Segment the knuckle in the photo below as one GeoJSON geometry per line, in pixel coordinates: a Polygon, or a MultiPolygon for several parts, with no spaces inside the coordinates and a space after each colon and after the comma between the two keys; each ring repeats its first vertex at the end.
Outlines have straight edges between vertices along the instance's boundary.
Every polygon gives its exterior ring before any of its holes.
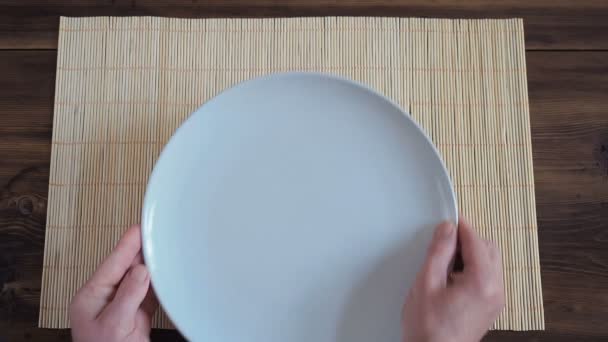
{"type": "Polygon", "coordinates": [[[472,280],[473,289],[482,300],[489,303],[499,305],[504,301],[504,293],[501,279],[479,275],[476,275],[472,280]]]}
{"type": "Polygon", "coordinates": [[[82,287],[79,291],[78,295],[82,297],[89,298],[99,298],[104,296],[104,290],[100,287],[94,284],[86,284],[86,285],[82,287]]]}
{"type": "Polygon", "coordinates": [[[78,290],[72,299],[70,303],[68,308],[71,315],[76,315],[80,312],[83,305],[86,305],[87,298],[93,297],[95,289],[92,289],[92,286],[86,284],[78,290]]]}
{"type": "Polygon", "coordinates": [[[486,301],[499,307],[503,301],[504,303],[503,293],[500,289],[500,287],[494,284],[487,284],[479,288],[479,293],[482,298],[486,301]]]}

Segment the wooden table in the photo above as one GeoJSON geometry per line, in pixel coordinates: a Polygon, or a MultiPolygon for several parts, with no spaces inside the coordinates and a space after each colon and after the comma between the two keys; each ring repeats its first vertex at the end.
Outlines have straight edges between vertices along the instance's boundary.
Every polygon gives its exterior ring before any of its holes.
{"type": "MultiPolygon", "coordinates": [[[[273,0],[90,0],[70,1],[0,0],[0,341],[69,341],[69,331],[38,329],[37,324],[41,279],[52,125],[56,56],[59,16],[146,15],[187,17],[266,16],[319,16],[336,15],[454,17],[523,17],[526,31],[527,60],[541,265],[546,321],[546,332],[490,332],[486,341],[589,341],[608,340],[608,1],[598,0],[567,1],[563,0],[508,0],[490,4],[480,0],[463,1],[453,0],[395,0],[296,0],[280,2],[273,0]]],[[[154,331],[154,340],[175,340],[180,337],[175,331],[154,331]]]]}

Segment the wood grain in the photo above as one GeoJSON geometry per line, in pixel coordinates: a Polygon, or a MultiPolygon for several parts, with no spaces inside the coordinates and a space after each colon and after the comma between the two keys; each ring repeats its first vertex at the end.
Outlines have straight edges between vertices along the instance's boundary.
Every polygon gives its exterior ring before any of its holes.
{"type": "Polygon", "coordinates": [[[527,59],[531,112],[534,163],[539,229],[541,267],[547,327],[548,331],[557,330],[561,333],[608,337],[608,327],[605,323],[608,316],[608,186],[608,76],[608,52],[568,52],[552,53],[530,52],[527,59]]]}
{"type": "Polygon", "coordinates": [[[59,16],[126,16],[139,15],[185,17],[282,17],[305,16],[378,16],[476,18],[524,18],[527,49],[608,49],[608,2],[600,0],[581,0],[577,1],[561,0],[541,0],[537,1],[521,0],[512,0],[492,2],[483,0],[440,0],[436,1],[416,0],[346,0],[342,1],[326,0],[290,0],[281,2],[273,0],[118,0],[89,0],[76,2],[68,0],[43,1],[37,0],[4,0],[0,5],[0,49],[55,49],[57,44],[59,16]]]}
{"type": "Polygon", "coordinates": [[[1,59],[0,98],[0,339],[4,338],[8,341],[22,340],[32,335],[52,342],[57,335],[31,329],[37,320],[40,293],[46,211],[46,203],[49,172],[52,107],[55,68],[55,52],[19,51],[21,52],[0,52],[1,59]]]}
{"type": "MultiPolygon", "coordinates": [[[[539,226],[540,253],[547,332],[491,332],[484,341],[597,341],[608,340],[608,255],[608,95],[608,52],[530,52],[527,56],[536,190],[539,226]]],[[[36,329],[39,298],[50,147],[55,60],[55,51],[0,51],[0,162],[0,341],[70,341],[69,334],[66,330],[36,329]]],[[[155,331],[152,340],[173,341],[180,336],[175,332],[155,331]]]]}

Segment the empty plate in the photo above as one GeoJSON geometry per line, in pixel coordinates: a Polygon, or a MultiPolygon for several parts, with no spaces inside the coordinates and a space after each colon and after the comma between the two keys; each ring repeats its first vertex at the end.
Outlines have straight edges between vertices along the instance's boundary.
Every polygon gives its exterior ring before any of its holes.
{"type": "Polygon", "coordinates": [[[409,286],[422,262],[435,226],[443,220],[457,221],[456,203],[448,175],[435,148],[416,123],[390,100],[360,84],[332,76],[313,73],[286,73],[272,75],[244,82],[222,93],[202,106],[179,128],[164,149],[149,180],[143,211],[144,255],[159,302],[177,328],[190,340],[222,342],[311,342],[401,341],[400,313],[409,286]]]}

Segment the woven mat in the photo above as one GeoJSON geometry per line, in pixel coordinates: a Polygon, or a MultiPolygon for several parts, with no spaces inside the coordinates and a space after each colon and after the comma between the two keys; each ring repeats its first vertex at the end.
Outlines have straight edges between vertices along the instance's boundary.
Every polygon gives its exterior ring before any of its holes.
{"type": "MultiPolygon", "coordinates": [[[[207,19],[132,18],[62,18],[60,26],[52,150],[40,320],[40,327],[64,328],[69,326],[67,307],[71,297],[111,249],[128,225],[140,221],[140,212],[147,179],[163,146],[183,120],[200,105],[219,92],[243,80],[274,72],[293,70],[316,71],[338,74],[367,84],[392,98],[424,127],[441,152],[453,179],[462,213],[470,218],[482,235],[497,242],[503,251],[507,304],[493,328],[520,330],[545,329],[539,264],[523,29],[522,20],[465,20],[382,18],[207,19]]],[[[161,312],[154,323],[158,327],[172,327],[161,312]]]]}

